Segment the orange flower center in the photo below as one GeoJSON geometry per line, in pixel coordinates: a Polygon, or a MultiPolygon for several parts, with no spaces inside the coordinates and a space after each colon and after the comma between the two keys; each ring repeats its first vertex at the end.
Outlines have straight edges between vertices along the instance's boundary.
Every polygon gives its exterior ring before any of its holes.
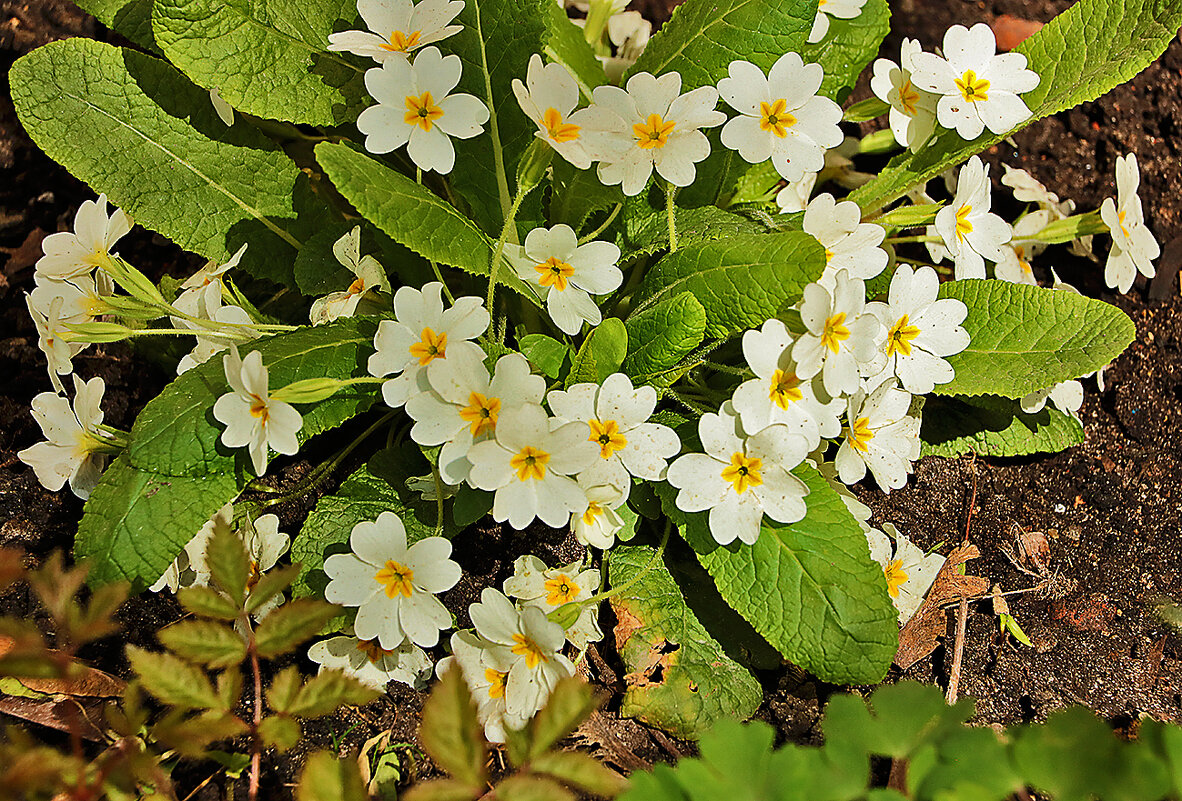
{"type": "Polygon", "coordinates": [[[762,485],[761,470],[762,461],[757,458],[751,458],[739,452],[732,454],[731,463],[722,470],[721,477],[732,485],[737,494],[742,494],[750,487],[762,485]]]}
{"type": "Polygon", "coordinates": [[[559,291],[565,291],[568,285],[569,278],[574,275],[575,270],[573,266],[555,257],[551,257],[543,263],[535,265],[534,270],[539,273],[538,282],[541,286],[552,286],[559,291]]]}
{"type": "Polygon", "coordinates": [[[406,112],[404,116],[405,123],[409,125],[416,125],[426,132],[431,132],[435,120],[443,116],[444,112],[434,101],[430,92],[426,91],[418,97],[408,95],[405,99],[406,112]]]}
{"type": "Polygon", "coordinates": [[[548,605],[558,606],[574,600],[580,592],[580,588],[567,574],[561,574],[556,577],[545,582],[544,586],[548,605]]]}
{"type": "Polygon", "coordinates": [[[639,147],[643,149],[650,149],[663,147],[668,141],[669,137],[675,126],[675,122],[671,121],[665,122],[660,115],[654,113],[649,115],[645,122],[634,124],[633,133],[639,147]]]}
{"type": "Polygon", "coordinates": [[[516,473],[519,480],[524,481],[531,479],[542,480],[545,475],[545,469],[550,459],[550,454],[531,446],[527,446],[510,458],[510,465],[516,473]]]}
{"type": "Polygon", "coordinates": [[[619,431],[618,424],[613,420],[599,421],[590,419],[589,424],[591,431],[589,440],[598,443],[601,449],[600,454],[603,459],[609,459],[615,452],[624,448],[627,444],[627,440],[619,431]]]}
{"type": "Polygon", "coordinates": [[[887,355],[892,356],[897,352],[909,357],[912,349],[911,341],[920,335],[920,328],[910,324],[909,315],[904,314],[889,331],[887,343],[887,355]]]}
{"type": "Polygon", "coordinates": [[[563,121],[562,115],[552,107],[544,111],[541,122],[551,140],[558,143],[564,143],[576,140],[580,137],[580,126],[563,121]]]}
{"type": "Polygon", "coordinates": [[[474,438],[479,436],[483,433],[492,433],[495,429],[501,405],[500,399],[495,397],[488,397],[476,392],[471,392],[468,401],[468,405],[460,409],[459,414],[464,421],[470,424],[471,433],[474,438]]]}
{"type": "Polygon", "coordinates": [[[387,51],[404,53],[417,46],[421,37],[421,31],[413,31],[408,35],[401,31],[396,30],[391,33],[387,43],[380,45],[380,48],[387,51]]]}
{"type": "Polygon", "coordinates": [[[426,365],[436,358],[446,358],[447,332],[441,332],[437,335],[429,326],[422,330],[420,341],[411,345],[409,349],[410,355],[418,360],[420,365],[426,365]]]}
{"type": "Polygon", "coordinates": [[[413,590],[412,582],[414,577],[414,572],[408,567],[394,560],[388,560],[383,568],[375,574],[375,580],[384,586],[384,590],[387,596],[393,599],[400,594],[405,597],[411,597],[413,590]]]}
{"type": "Polygon", "coordinates": [[[784,138],[788,128],[796,124],[797,120],[793,115],[786,112],[786,99],[780,98],[770,104],[766,102],[760,102],[760,119],[759,124],[761,129],[774,135],[779,138],[784,138]]]}
{"type": "Polygon", "coordinates": [[[834,353],[838,353],[840,349],[840,343],[849,338],[851,334],[849,328],[845,325],[846,313],[838,313],[829,317],[825,322],[821,338],[823,347],[827,348],[834,353]]]}

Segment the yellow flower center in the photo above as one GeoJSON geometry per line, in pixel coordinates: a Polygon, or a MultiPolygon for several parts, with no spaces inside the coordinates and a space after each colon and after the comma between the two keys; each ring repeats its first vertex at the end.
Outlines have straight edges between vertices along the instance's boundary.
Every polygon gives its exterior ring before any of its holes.
{"type": "Polygon", "coordinates": [[[1118,223],[1121,230],[1127,239],[1131,236],[1128,228],[1125,224],[1126,214],[1128,213],[1124,210],[1118,211],[1118,223]]]}
{"type": "Polygon", "coordinates": [[[965,101],[975,103],[981,101],[988,101],[988,91],[990,87],[990,81],[976,77],[974,70],[966,70],[961,79],[955,79],[955,84],[960,91],[965,101]]]}
{"type": "Polygon", "coordinates": [[[801,382],[794,372],[786,372],[777,368],[773,374],[770,384],[769,397],[774,403],[782,409],[787,409],[789,405],[803,398],[803,393],[800,388],[801,382]]]}
{"type": "Polygon", "coordinates": [[[891,560],[887,565],[884,570],[888,586],[888,593],[893,598],[897,598],[899,594],[899,589],[908,579],[908,575],[902,568],[902,560],[891,560]]]}
{"type": "Polygon", "coordinates": [[[388,656],[394,653],[394,649],[383,649],[376,638],[371,640],[359,640],[356,647],[360,651],[365,654],[367,658],[371,663],[375,663],[388,656]]]}
{"type": "Polygon", "coordinates": [[[394,560],[388,560],[383,568],[376,573],[374,578],[380,584],[384,585],[386,596],[392,599],[400,594],[407,598],[411,597],[413,591],[412,582],[415,574],[410,568],[394,560]]]}
{"type": "Polygon", "coordinates": [[[540,647],[537,643],[521,634],[514,634],[513,639],[515,643],[511,650],[513,654],[524,657],[528,668],[533,669],[540,663],[549,662],[549,657],[540,647]]]}
{"type": "Polygon", "coordinates": [[[404,53],[417,45],[421,37],[421,31],[413,31],[408,35],[401,31],[396,30],[391,33],[387,43],[383,43],[379,48],[392,52],[399,52],[404,53]]]}
{"type": "Polygon", "coordinates": [[[359,277],[350,284],[347,290],[347,295],[358,295],[364,292],[366,288],[364,279],[359,277]]]}
{"type": "Polygon", "coordinates": [[[583,515],[582,520],[585,525],[593,525],[597,517],[604,514],[605,510],[598,502],[591,501],[583,515]]]}
{"type": "Polygon", "coordinates": [[[956,217],[955,232],[958,242],[963,242],[964,237],[974,230],[974,226],[968,217],[972,212],[972,208],[971,204],[964,204],[956,211],[956,217]]]}
{"type": "Polygon", "coordinates": [[[671,121],[665,122],[660,115],[654,113],[649,115],[645,122],[634,124],[633,133],[639,147],[643,149],[650,149],[662,147],[666,144],[675,126],[675,122],[671,121]]]}
{"type": "Polygon", "coordinates": [[[850,329],[845,325],[846,313],[838,313],[829,317],[824,324],[821,340],[823,347],[827,348],[834,353],[838,353],[840,349],[840,343],[850,337],[850,329]]]}
{"type": "Polygon", "coordinates": [[[788,128],[796,124],[797,120],[792,114],[786,112],[786,99],[780,98],[770,104],[765,101],[760,103],[760,127],[763,131],[772,133],[779,138],[785,137],[788,128]]]}
{"type": "Polygon", "coordinates": [[[558,606],[574,600],[580,592],[580,588],[567,574],[561,574],[555,578],[547,580],[544,584],[544,589],[547,594],[546,598],[549,605],[558,606]]]}
{"type": "Polygon", "coordinates": [[[490,668],[486,668],[484,673],[485,679],[489,684],[487,691],[489,698],[496,699],[503,698],[505,694],[505,689],[508,673],[494,670],[490,668]]]}
{"type": "Polygon", "coordinates": [[[920,98],[919,92],[914,88],[910,79],[908,77],[899,88],[899,99],[903,112],[909,116],[914,116],[918,113],[916,104],[920,98]]]}
{"type": "Polygon", "coordinates": [[[409,347],[409,354],[418,360],[420,365],[425,366],[436,358],[446,358],[447,332],[441,332],[437,335],[430,327],[425,327],[422,332],[420,341],[413,344],[409,347]]]}
{"type": "Polygon", "coordinates": [[[875,437],[874,431],[870,429],[868,417],[860,417],[855,420],[848,437],[850,443],[853,448],[858,451],[864,453],[868,452],[868,442],[875,437]]]}
{"type": "Polygon", "coordinates": [[[580,126],[563,121],[562,115],[555,109],[551,107],[544,112],[541,121],[549,137],[555,142],[564,143],[576,140],[580,137],[580,126]]]}
{"type": "Polygon", "coordinates": [[[911,341],[918,337],[921,329],[909,323],[909,315],[904,314],[889,331],[887,345],[887,355],[892,356],[897,352],[909,357],[912,348],[911,341]]]}
{"type": "Polygon", "coordinates": [[[500,399],[495,397],[488,397],[473,391],[469,396],[468,405],[460,409],[459,414],[462,420],[470,424],[471,433],[474,438],[484,433],[492,433],[495,429],[501,405],[500,399]]]}
{"type": "Polygon", "coordinates": [[[519,480],[524,481],[531,479],[542,480],[545,474],[545,468],[550,459],[550,454],[531,446],[527,446],[510,458],[510,466],[516,473],[519,480]]]}
{"type": "Polygon", "coordinates": [[[534,270],[539,273],[538,282],[541,286],[552,286],[559,291],[565,291],[568,285],[568,281],[575,271],[573,266],[555,257],[551,257],[543,263],[535,265],[534,270]]]}
{"type": "Polygon", "coordinates": [[[732,485],[737,494],[741,494],[751,487],[759,486],[763,483],[760,472],[762,463],[760,459],[748,457],[742,453],[736,451],[731,458],[731,462],[721,471],[721,477],[732,485]]]}
{"type": "Polygon", "coordinates": [[[269,419],[269,412],[267,400],[255,395],[250,395],[251,399],[250,412],[253,417],[260,420],[265,427],[269,419]]]}
{"type": "Polygon", "coordinates": [[[1017,245],[1013,249],[1018,261],[1020,268],[1025,275],[1032,275],[1032,268],[1026,257],[1025,246],[1017,245]]]}
{"type": "Polygon", "coordinates": [[[434,121],[443,116],[443,110],[435,104],[430,92],[426,91],[421,96],[406,96],[405,103],[407,110],[404,116],[405,123],[409,125],[416,125],[426,132],[430,132],[434,124],[434,121]]]}
{"type": "Polygon", "coordinates": [[[599,421],[590,419],[589,424],[591,430],[590,441],[597,442],[601,449],[600,454],[603,459],[609,459],[615,452],[624,448],[627,444],[627,440],[619,431],[618,424],[613,420],[599,421]]]}

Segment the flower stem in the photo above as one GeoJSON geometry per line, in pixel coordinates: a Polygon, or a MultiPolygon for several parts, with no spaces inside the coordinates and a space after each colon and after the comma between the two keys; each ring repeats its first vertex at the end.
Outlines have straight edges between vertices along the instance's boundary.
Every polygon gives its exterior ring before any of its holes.
{"type": "Polygon", "coordinates": [[[942,237],[930,235],[916,235],[914,236],[890,237],[886,238],[885,242],[893,244],[914,243],[943,242],[942,237]]]}
{"type": "Polygon", "coordinates": [[[521,205],[528,193],[528,189],[519,191],[513,200],[507,215],[500,235],[493,250],[489,270],[489,283],[486,300],[486,308],[491,316],[493,312],[494,296],[498,273],[504,249],[509,237],[515,228],[515,220],[521,205]]]}
{"type": "Polygon", "coordinates": [[[443,484],[439,470],[437,465],[432,465],[432,474],[434,481],[436,493],[437,522],[434,533],[435,536],[442,536],[444,525],[444,513],[443,484]]]}
{"type": "Polygon", "coordinates": [[[599,592],[579,603],[585,605],[598,602],[615,596],[629,589],[642,579],[647,573],[651,572],[662,559],[672,530],[672,522],[666,518],[666,524],[660,541],[651,559],[639,573],[621,585],[608,590],[599,592]]]}
{"type": "Polygon", "coordinates": [[[664,189],[666,197],[666,208],[669,244],[669,249],[670,253],[677,251],[678,243],[676,229],[676,208],[674,203],[677,187],[667,181],[663,181],[664,189]]]}
{"type": "Polygon", "coordinates": [[[598,236],[612,224],[622,209],[623,203],[617,203],[603,223],[591,232],[579,238],[578,244],[581,245],[593,240],[598,236]]]}

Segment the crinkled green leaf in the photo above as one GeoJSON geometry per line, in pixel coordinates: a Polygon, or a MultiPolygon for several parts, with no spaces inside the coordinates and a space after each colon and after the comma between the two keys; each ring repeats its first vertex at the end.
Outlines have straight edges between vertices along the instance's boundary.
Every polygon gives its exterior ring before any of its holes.
{"type": "Polygon", "coordinates": [[[628,335],[624,323],[618,318],[606,318],[589,333],[573,359],[571,369],[567,379],[567,386],[582,382],[600,383],[619,369],[627,353],[628,335]]]}
{"type": "Polygon", "coordinates": [[[557,3],[543,5],[545,29],[545,55],[547,60],[557,62],[565,66],[579,84],[584,100],[590,101],[593,88],[608,83],[603,65],[598,60],[583,34],[583,29],[575,24],[567,15],[563,6],[557,3]]]}
{"type": "Polygon", "coordinates": [[[596,169],[578,170],[560,157],[555,157],[553,165],[553,178],[549,215],[553,224],[566,224],[579,232],[591,214],[597,211],[610,209],[626,200],[619,185],[607,186],[599,180],[596,169]]]}
{"type": "Polygon", "coordinates": [[[672,519],[713,578],[722,597],[787,659],[829,683],[870,683],[879,681],[889,667],[897,647],[897,615],[887,593],[881,567],[870,558],[866,537],[834,489],[816,470],[803,464],[793,472],[809,486],[806,518],[791,525],[778,524],[765,517],[759,538],[753,546],[737,542],[720,547],[710,534],[705,513],[685,514],[675,507],[676,490],[666,485],[658,488],[666,514],[672,519]]]}
{"type": "Polygon", "coordinates": [[[842,103],[854,86],[862,72],[878,52],[880,44],[890,30],[890,11],[887,0],[868,0],[855,18],[847,19],[830,16],[828,32],[821,42],[805,45],[799,52],[805,63],[820,63],[825,71],[820,94],[842,103]]]}
{"type": "Polygon", "coordinates": [[[960,396],[945,397],[933,396],[925,402],[921,435],[923,455],[937,455],[951,458],[969,453],[995,457],[1007,457],[1060,451],[1084,441],[1083,429],[1079,420],[1048,405],[1035,415],[1022,413],[1017,401],[989,396],[968,397],[960,396]]]}
{"type": "Polygon", "coordinates": [[[153,0],[78,0],[77,5],[94,16],[104,25],[122,35],[139,46],[152,51],[157,50],[152,31],[151,20],[153,0]]]}
{"type": "Polygon", "coordinates": [[[354,120],[367,101],[361,60],[328,50],[328,35],[338,29],[365,28],[357,17],[356,0],[156,0],[152,15],[154,38],[169,60],[207,90],[215,88],[233,108],[256,116],[315,125],[336,125],[354,120]]]}
{"type": "Polygon", "coordinates": [[[705,310],[690,292],[683,293],[667,298],[637,314],[630,316],[626,322],[628,334],[629,351],[621,369],[637,382],[661,383],[661,375],[672,369],[703,340],[707,321],[705,310]]]}
{"type": "Polygon", "coordinates": [[[125,452],[110,465],[87,501],[75,540],[75,557],[87,560],[90,567],[88,581],[99,585],[125,579],[140,587],[150,584],[163,574],[176,556],[218,509],[236,497],[246,480],[229,472],[191,478],[165,475],[135,469],[125,452]]]}
{"type": "Polygon", "coordinates": [[[130,644],[127,648],[127,657],[145,689],[163,703],[182,708],[219,708],[221,704],[213,685],[203,670],[171,654],[150,652],[130,644]]]}
{"type": "Polygon", "coordinates": [[[987,279],[971,279],[942,283],[938,297],[960,299],[970,310],[963,324],[972,339],[965,351],[947,358],[957,373],[952,382],[935,387],[935,393],[943,395],[971,395],[991,394],[1018,399],[1029,393],[1093,372],[1115,360],[1134,339],[1137,330],[1128,316],[1115,306],[1070,292],[987,279]]]}
{"type": "Polygon", "coordinates": [[[873,180],[851,194],[850,199],[859,203],[866,212],[878,209],[945,170],[994,145],[1031,122],[1097,98],[1136,75],[1161,55],[1182,25],[1182,4],[1176,0],[1080,0],[1014,49],[1028,57],[1028,67],[1041,76],[1039,87],[1021,97],[1032,111],[1031,118],[1005,134],[997,136],[987,131],[968,143],[951,130],[942,133],[917,154],[900,154],[873,180]]]}
{"type": "Polygon", "coordinates": [[[653,36],[645,50],[629,73],[648,72],[658,75],[675,70],[682,75],[682,92],[706,85],[713,85],[726,76],[729,63],[734,60],[748,60],[766,71],[780,56],[789,51],[799,52],[806,43],[817,9],[817,0],[688,0],[675,10],[670,20],[653,36]]]}
{"type": "Polygon", "coordinates": [[[757,327],[800,298],[805,285],[819,278],[825,266],[824,248],[813,237],[802,232],[782,232],[771,234],[747,234],[689,246],[666,256],[648,272],[637,293],[636,315],[663,300],[688,291],[694,295],[705,311],[707,319],[706,336],[723,338],[748,328],[757,327]]]}
{"type": "MultiPolygon", "coordinates": [[[[675,208],[675,222],[679,248],[710,241],[724,239],[741,234],[758,234],[767,232],[767,228],[751,218],[731,213],[710,205],[693,208],[675,208]]],[[[617,243],[625,253],[640,255],[668,249],[669,245],[667,212],[665,208],[655,209],[642,196],[627,201],[623,214],[623,224],[617,236],[617,243]]]]}
{"type": "Polygon", "coordinates": [[[215,115],[208,95],[163,60],[81,38],[53,42],[19,59],[10,72],[13,100],[24,128],[47,154],[133,216],[137,222],[166,235],[183,248],[224,263],[243,243],[250,243],[240,265],[252,275],[286,285],[292,285],[292,262],[305,237],[328,214],[325,205],[310,192],[307,179],[290,159],[256,131],[245,124],[228,129],[215,115]]]}
{"type": "MultiPolygon", "coordinates": [[[[245,459],[244,449],[228,449],[219,442],[224,426],[214,418],[211,410],[219,397],[230,391],[220,355],[178,377],[142,410],[133,427],[128,455],[134,467],[174,476],[200,476],[234,471],[236,460],[245,459]]],[[[262,352],[271,392],[299,379],[326,377],[340,379],[366,375],[366,363],[372,351],[376,321],[366,318],[345,318],[323,326],[303,328],[239,346],[242,357],[255,350],[262,352]]],[[[378,384],[360,384],[342,388],[327,400],[314,404],[301,404],[298,408],[303,416],[303,426],[297,435],[302,442],[369,409],[379,396],[378,384]]]]}
{"type": "Polygon", "coordinates": [[[645,573],[657,551],[647,546],[616,546],[609,555],[610,584],[615,588],[639,577],[638,582],[610,600],[618,621],[617,640],[621,657],[628,672],[621,714],[638,718],[686,739],[695,739],[723,719],[749,717],[759,705],[763,692],[752,674],[724,653],[722,646],[702,627],[664,564],[659,561],[645,573]]]}
{"type": "Polygon", "coordinates": [[[158,631],[158,637],[164,646],[186,659],[216,668],[240,664],[246,658],[246,646],[241,636],[228,626],[208,621],[182,620],[158,631]]]}

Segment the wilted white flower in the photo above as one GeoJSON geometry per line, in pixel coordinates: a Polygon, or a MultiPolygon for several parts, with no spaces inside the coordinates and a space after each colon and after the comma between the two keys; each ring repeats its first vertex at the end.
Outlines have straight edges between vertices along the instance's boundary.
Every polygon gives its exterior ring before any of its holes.
{"type": "Polygon", "coordinates": [[[918,52],[913,55],[912,81],[920,88],[938,95],[937,116],[941,126],[953,129],[965,140],[976,139],[986,127],[994,134],[1004,134],[1031,117],[1031,111],[1018,95],[1035,89],[1040,81],[1039,75],[1028,69],[1026,55],[1014,52],[997,54],[995,35],[988,24],[979,23],[970,28],[955,24],[947,30],[943,43],[944,57],[929,53],[918,52]]]}
{"type": "Polygon", "coordinates": [[[334,243],[333,252],[339,262],[353,273],[355,279],[345,291],[334,292],[313,302],[309,314],[310,320],[314,325],[326,323],[343,317],[350,317],[357,313],[358,306],[367,295],[379,291],[390,292],[390,284],[385,270],[375,257],[368,255],[362,256],[360,252],[360,226],[356,226],[334,243]]]}
{"type": "Polygon", "coordinates": [[[991,211],[991,189],[988,165],[983,164],[978,156],[972,156],[959,171],[955,196],[952,203],[937,212],[935,227],[955,262],[955,279],[986,278],[984,259],[1000,263],[1004,258],[1002,246],[1012,238],[1011,226],[991,211]]]}
{"type": "Polygon", "coordinates": [[[857,203],[850,201],[836,201],[830,193],[824,193],[811,200],[805,210],[802,226],[804,231],[816,238],[825,249],[826,267],[818,282],[827,289],[833,291],[837,273],[844,269],[850,278],[867,280],[880,274],[889,260],[888,254],[881,246],[887,231],[877,224],[861,222],[861,210],[857,203]]]}
{"type": "Polygon", "coordinates": [[[1115,288],[1122,293],[1128,292],[1138,271],[1147,277],[1155,276],[1153,261],[1160,255],[1160,248],[1152,233],[1144,223],[1143,211],[1138,192],[1140,176],[1135,154],[1128,154],[1125,158],[1118,157],[1116,168],[1117,199],[1105,198],[1100,209],[1101,218],[1109,228],[1113,241],[1105,269],[1105,282],[1108,287],[1115,288]]]}
{"type": "Polygon", "coordinates": [[[606,550],[616,542],[616,535],[625,527],[625,520],[616,510],[623,506],[627,494],[625,490],[609,484],[593,484],[581,474],[578,481],[588,501],[588,508],[583,513],[573,513],[571,517],[571,526],[578,542],[586,546],[606,550]]]}
{"type": "Polygon", "coordinates": [[[42,241],[43,256],[34,264],[37,274],[56,280],[64,280],[88,274],[97,267],[102,267],[110,257],[109,252],[116,242],[130,231],[132,220],[120,209],[114,208],[108,217],[106,195],[101,193],[96,201],[83,201],[76,213],[73,232],[60,232],[51,234],[42,241]]]}
{"type": "MultiPolygon", "coordinates": [[[[252,590],[265,573],[273,567],[290,546],[290,536],[279,531],[279,518],[273,514],[264,514],[256,519],[240,534],[248,556],[250,567],[247,584],[248,591],[252,590]]],[[[262,605],[252,613],[256,619],[261,620],[268,614],[283,603],[284,597],[280,592],[262,605]]]]}
{"type": "Polygon", "coordinates": [[[696,164],[709,156],[710,142],[700,129],[716,126],[726,121],[725,115],[715,110],[719,91],[707,85],[681,95],[681,76],[673,71],[658,77],[639,72],[629,79],[625,89],[613,86],[599,86],[594,89],[592,105],[582,113],[585,143],[592,160],[599,161],[598,176],[605,185],[621,185],[625,195],[634,196],[642,191],[654,170],[673,186],[690,186],[696,175],[696,164]]]}
{"type": "Polygon", "coordinates": [[[413,64],[403,59],[388,59],[382,66],[369,69],[365,75],[366,88],[378,103],[361,112],[356,123],[359,131],[366,135],[365,147],[370,153],[383,154],[407,145],[407,153],[416,166],[425,171],[433,170],[442,174],[450,173],[454,167],[455,153],[451,138],[467,139],[479,135],[489,118],[488,108],[475,96],[467,94],[450,94],[461,78],[462,64],[458,55],[443,56],[436,47],[427,47],[418,54],[413,64]]]}
{"type": "Polygon", "coordinates": [[[462,30],[462,26],[449,24],[464,8],[464,0],[423,0],[416,4],[409,0],[358,0],[357,8],[369,31],[350,30],[330,34],[328,50],[339,52],[343,51],[370,58],[382,65],[390,60],[405,61],[410,53],[417,49],[449,37],[462,30]]]}
{"type": "MultiPolygon", "coordinates": [[[[49,377],[56,392],[64,392],[64,384],[59,376],[72,374],[73,369],[72,358],[87,347],[86,343],[68,341],[70,323],[90,321],[86,315],[79,317],[76,310],[86,295],[71,282],[45,281],[26,297],[26,305],[38,335],[38,347],[46,357],[49,377]]],[[[75,282],[88,281],[89,277],[81,276],[75,282]]]]}
{"type": "Polygon", "coordinates": [[[718,90],[723,100],[740,114],[725,124],[721,136],[722,144],[738,152],[749,163],[758,164],[770,159],[777,172],[787,181],[801,181],[806,174],[820,171],[824,165],[825,149],[838,146],[844,139],[838,124],[842,117],[842,110],[835,102],[817,94],[823,78],[823,68],[818,64],[805,64],[797,53],[790,52],[778,58],[766,76],[754,63],[733,60],[728,67],[728,76],[719,82],[718,90]]]}
{"type": "Polygon", "coordinates": [[[352,554],[333,554],[325,560],[324,570],[331,580],[325,589],[325,597],[329,602],[358,608],[354,629],[360,639],[378,641],[382,648],[393,649],[407,640],[422,647],[432,647],[438,643],[440,631],[451,626],[452,617],[435,595],[452,588],[460,580],[461,568],[450,557],[452,547],[450,541],[442,537],[426,537],[407,547],[405,526],[394,512],[382,512],[374,522],[363,521],[352,528],[349,542],[352,554]]]}
{"type": "Polygon", "coordinates": [[[68,399],[52,392],[39,393],[32,401],[32,414],[47,440],[24,449],[16,454],[20,460],[34,469],[39,482],[49,490],[58,491],[68,482],[75,495],[85,500],[98,482],[113,445],[98,427],[103,421],[101,402],[105,387],[103,379],[96,377],[84,382],[72,375],[75,392],[73,407],[68,399]]]}
{"type": "Polygon", "coordinates": [[[900,63],[896,64],[888,59],[880,58],[874,62],[870,88],[878,98],[890,106],[888,118],[893,135],[899,144],[915,152],[927,141],[934,131],[936,123],[938,96],[918,87],[911,81],[914,68],[914,56],[923,51],[920,42],[905,37],[901,46],[900,63]]]}
{"type": "Polygon", "coordinates": [[[423,689],[433,667],[431,660],[421,648],[407,641],[392,649],[385,649],[375,640],[362,640],[353,635],[345,635],[319,641],[311,646],[307,653],[309,660],[320,664],[320,671],[338,669],[377,691],[384,690],[389,681],[394,681],[408,685],[416,689],[423,689]]]}
{"type": "Polygon", "coordinates": [[[519,277],[534,287],[545,300],[551,317],[560,330],[572,336],[578,335],[585,321],[595,327],[602,321],[601,312],[591,296],[607,294],[619,287],[622,281],[622,273],[616,265],[620,257],[620,247],[605,241],[594,241],[579,245],[574,231],[564,223],[548,228],[534,228],[527,236],[523,247],[506,246],[506,252],[519,277]]]}
{"type": "Polygon", "coordinates": [[[994,278],[1010,282],[1037,285],[1030,262],[1033,258],[1044,250],[1046,245],[1034,238],[1039,233],[1051,222],[1052,212],[1046,209],[1039,209],[1023,216],[1013,226],[1012,239],[1001,247],[1003,258],[995,265],[994,278]]]}
{"type": "Polygon", "coordinates": [[[1073,200],[1067,199],[1060,201],[1059,197],[1025,170],[1011,167],[1007,164],[1003,164],[1004,173],[1000,182],[1011,189],[1015,200],[1025,203],[1035,203],[1043,210],[1049,211],[1055,220],[1062,219],[1074,212],[1075,204],[1073,200]]]}
{"type": "Polygon", "coordinates": [[[301,414],[288,403],[272,399],[269,393],[269,377],[260,351],[253,351],[241,359],[235,346],[223,358],[225,375],[231,391],[219,397],[213,408],[213,416],[227,427],[221,434],[221,442],[229,448],[247,446],[256,474],[260,476],[265,473],[268,459],[268,447],[281,454],[290,455],[297,453],[299,447],[296,435],[303,423],[301,414]]]}
{"type": "Polygon", "coordinates": [[[910,394],[896,386],[893,380],[884,383],[868,396],[860,391],[849,398],[847,418],[849,427],[835,459],[840,478],[845,484],[853,484],[863,479],[868,468],[881,488],[886,492],[902,487],[920,453],[920,419],[909,415],[912,399],[910,394]]]}
{"type": "Polygon", "coordinates": [[[579,101],[579,87],[567,69],[560,63],[544,64],[540,55],[534,53],[530,60],[525,84],[519,79],[513,79],[512,89],[524,113],[538,126],[537,137],[545,141],[566,160],[579,169],[588,169],[592,160],[584,147],[581,120],[585,113],[575,111],[579,101]]]}
{"type": "Polygon", "coordinates": [[[937,553],[926,555],[891,524],[886,524],[883,528],[895,539],[893,550],[888,534],[872,528],[866,532],[871,558],[882,566],[886,578],[888,592],[897,611],[899,624],[903,625],[914,616],[947,559],[937,553]]]}
{"type": "MultiPolygon", "coordinates": [[[[562,606],[586,601],[599,590],[600,571],[592,568],[585,569],[577,562],[551,569],[536,556],[524,555],[514,561],[514,575],[504,582],[503,588],[506,596],[523,601],[525,606],[535,606],[547,615],[562,606]]],[[[579,650],[585,649],[588,643],[601,640],[604,636],[597,622],[598,605],[593,603],[582,606],[579,616],[565,631],[566,639],[579,650]]]]}
{"type": "Polygon", "coordinates": [[[795,522],[805,517],[807,486],[789,471],[803,461],[809,450],[807,438],[783,425],[772,425],[751,436],[747,436],[733,407],[727,401],[717,414],[707,413],[700,418],[698,430],[705,453],[685,454],[670,464],[666,481],[680,490],[676,499],[676,507],[686,512],[709,511],[709,528],[715,540],[725,546],[736,539],[751,545],[758,539],[764,514],[781,523],[795,522]]]}
{"type": "Polygon", "coordinates": [[[859,373],[874,374],[881,369],[884,359],[878,346],[885,332],[877,317],[865,313],[865,284],[861,280],[850,278],[845,270],[837,272],[832,292],[816,282],[804,287],[801,317],[806,329],[793,346],[792,357],[797,363],[797,377],[808,380],[820,373],[825,393],[834,398],[856,392],[859,386],[859,373]]]}
{"type": "Polygon", "coordinates": [[[1084,397],[1082,384],[1077,380],[1069,380],[1057,384],[1052,387],[1032,392],[1020,399],[1020,407],[1026,414],[1033,414],[1041,411],[1049,400],[1061,411],[1076,417],[1083,403],[1084,397]]]}

